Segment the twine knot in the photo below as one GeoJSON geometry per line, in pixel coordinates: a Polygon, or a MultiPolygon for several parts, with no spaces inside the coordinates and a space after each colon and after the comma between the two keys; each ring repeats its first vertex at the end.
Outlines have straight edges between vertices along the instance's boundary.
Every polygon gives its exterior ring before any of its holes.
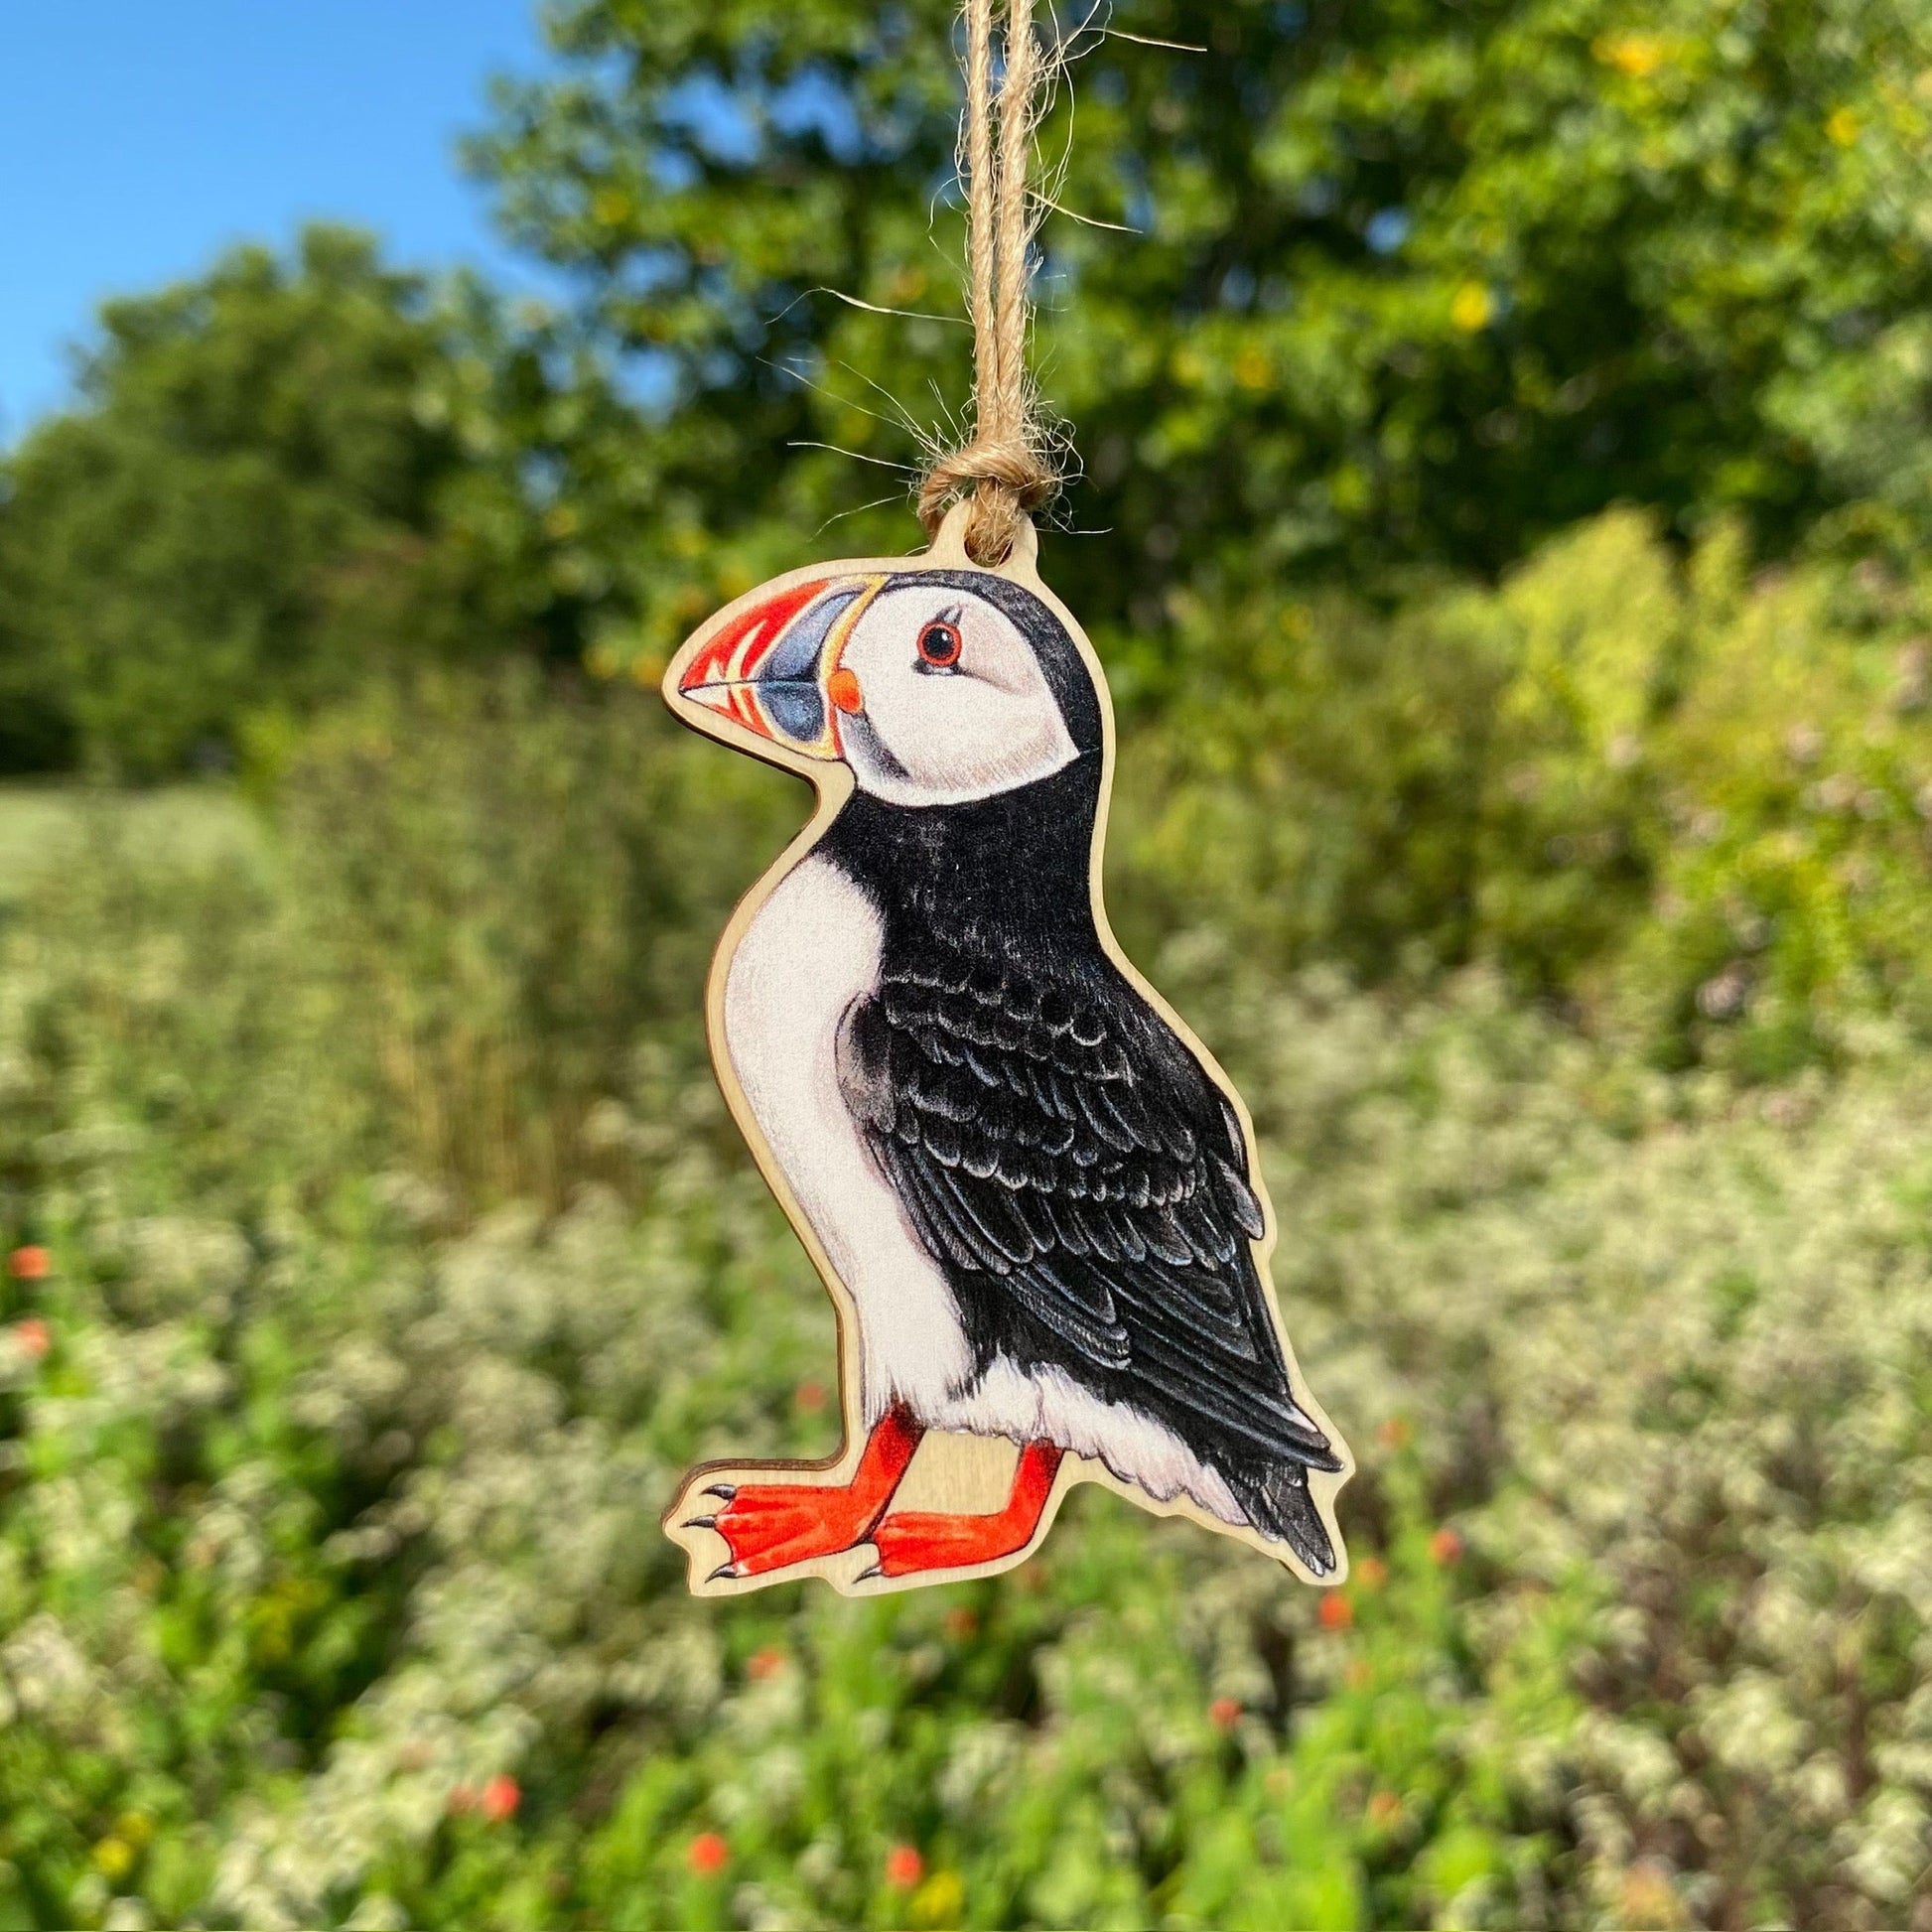
{"type": "Polygon", "coordinates": [[[917,512],[929,538],[935,534],[948,509],[970,490],[975,502],[963,533],[966,549],[975,562],[992,565],[1004,561],[1012,548],[1021,521],[1052,498],[1062,483],[1058,471],[1025,441],[977,436],[962,447],[935,460],[926,473],[919,490],[917,512]]]}

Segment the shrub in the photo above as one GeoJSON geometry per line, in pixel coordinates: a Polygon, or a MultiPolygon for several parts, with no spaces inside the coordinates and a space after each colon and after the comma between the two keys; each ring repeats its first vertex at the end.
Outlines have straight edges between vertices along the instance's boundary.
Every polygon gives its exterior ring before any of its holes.
{"type": "Polygon", "coordinates": [[[1261,601],[1231,610],[1189,606],[1181,626],[1191,645],[1174,700],[1131,734],[1124,757],[1117,867],[1142,940],[1184,925],[1225,925],[1243,951],[1288,965],[1339,959],[1364,981],[1410,981],[1472,962],[1676,1065],[1707,1059],[1764,1078],[1840,1052],[1870,1014],[1926,1018],[1932,792],[1932,661],[1921,591],[1880,564],[1819,561],[1745,581],[1736,533],[1723,527],[1681,562],[1637,512],[1614,512],[1556,541],[1493,591],[1448,590],[1381,621],[1357,606],[1261,601]]]}
{"type": "Polygon", "coordinates": [[[302,909],[315,971],[345,1011],[334,1050],[345,1059],[344,1105],[370,1104],[395,1160],[476,1201],[530,1194],[556,1204],[586,1174],[620,1177],[634,1134],[610,1109],[639,1076],[637,1050],[674,1085],[700,1078],[703,972],[731,906],[805,812],[804,792],[754,761],[718,757],[674,727],[653,695],[619,689],[593,698],[516,665],[486,679],[428,676],[375,692],[327,718],[290,760],[279,793],[294,902],[302,909]]]}

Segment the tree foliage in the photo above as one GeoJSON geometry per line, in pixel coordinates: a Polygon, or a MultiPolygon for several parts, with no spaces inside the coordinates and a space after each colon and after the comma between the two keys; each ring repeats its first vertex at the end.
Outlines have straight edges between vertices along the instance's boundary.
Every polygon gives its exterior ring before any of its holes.
{"type": "MultiPolygon", "coordinates": [[[[1499,573],[1551,532],[1620,499],[1652,509],[1677,541],[1732,514],[1760,556],[1823,540],[1909,551],[1932,521],[1932,352],[1926,337],[1932,20],[1919,0],[1785,6],[1766,0],[1480,0],[1455,8],[1257,0],[1122,0],[1067,38],[1071,67],[1039,141],[1055,201],[1037,266],[1039,371],[1084,463],[1049,568],[1111,654],[1126,699],[1174,688],[1182,593],[1215,609],[1269,587],[1337,581],[1382,604],[1441,578],[1499,573]]],[[[550,13],[551,70],[502,87],[474,152],[512,237],[565,271],[578,300],[560,323],[513,323],[479,291],[446,300],[340,231],[315,234],[290,264],[244,249],[201,281],[109,309],[75,408],[36,430],[10,460],[0,558],[9,763],[58,761],[84,741],[135,769],[164,769],[261,707],[300,709],[375,655],[537,648],[647,669],[716,603],[817,548],[897,551],[915,539],[901,500],[923,434],[950,436],[968,394],[949,0],[880,9],[851,0],[574,0],[550,13]],[[629,368],[641,410],[619,402],[608,372],[629,368]]]]}
{"type": "MultiPolygon", "coordinates": [[[[1176,583],[1199,591],[1324,572],[1383,596],[1419,567],[1495,572],[1554,529],[1620,499],[1654,507],[1681,533],[1730,510],[1774,553],[1833,512],[1897,541],[1926,530],[1928,142],[1932,140],[1932,13],[1886,0],[1792,6],[1769,0],[1476,0],[1458,7],[1289,0],[1122,0],[1060,21],[1075,59],[1039,148],[1063,173],[1041,244],[1038,367],[1087,464],[1067,517],[1096,534],[1055,546],[1051,570],[1083,616],[1159,656],[1176,583]]],[[[840,529],[847,549],[900,548],[910,535],[890,474],[851,460],[916,463],[912,422],[935,428],[966,397],[948,0],[880,8],[854,0],[575,0],[552,18],[561,72],[501,92],[497,127],[478,146],[513,235],[580,278],[584,321],[606,345],[646,358],[672,396],[650,453],[662,492],[639,595],[657,647],[738,577],[796,561],[825,517],[892,495],[840,529]],[[947,320],[913,321],[852,309],[827,291],[947,320]]]]}
{"type": "Polygon", "coordinates": [[[101,342],[81,366],[79,405],[36,427],[7,461],[0,526],[0,622],[8,719],[0,728],[0,764],[53,763],[81,746],[132,774],[167,773],[198,754],[228,750],[245,722],[348,691],[375,665],[398,656],[468,655],[514,646],[573,654],[576,601],[556,570],[520,468],[540,455],[554,387],[538,344],[514,338],[494,304],[474,287],[437,298],[423,278],[383,267],[369,238],[342,228],[312,227],[286,262],[259,246],[236,248],[201,279],[105,306],[101,342]]]}

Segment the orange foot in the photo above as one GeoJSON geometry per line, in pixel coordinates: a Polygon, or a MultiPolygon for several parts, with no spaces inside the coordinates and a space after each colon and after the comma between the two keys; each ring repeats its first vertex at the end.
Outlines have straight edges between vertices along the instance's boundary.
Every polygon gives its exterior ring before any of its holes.
{"type": "Polygon", "coordinates": [[[1035,1443],[1023,1449],[1008,1504],[994,1514],[957,1516],[923,1512],[902,1512],[884,1518],[870,1536],[879,1553],[878,1565],[867,1575],[894,1577],[986,1564],[1025,1549],[1036,1530],[1064,1452],[1056,1446],[1035,1443]]]}
{"type": "Polygon", "coordinates": [[[848,1550],[866,1541],[909,1463],[924,1430],[901,1408],[894,1408],[875,1428],[852,1479],[848,1485],[785,1483],[736,1485],[722,1481],[708,1486],[703,1493],[721,1500],[718,1511],[691,1519],[684,1526],[711,1529],[724,1539],[731,1555],[706,1581],[733,1580],[766,1573],[848,1550]]]}

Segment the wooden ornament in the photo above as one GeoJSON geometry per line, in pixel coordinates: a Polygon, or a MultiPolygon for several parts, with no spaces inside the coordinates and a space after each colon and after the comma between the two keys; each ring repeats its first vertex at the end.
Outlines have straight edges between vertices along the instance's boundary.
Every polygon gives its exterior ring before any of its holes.
{"type": "Polygon", "coordinates": [[[1267,1272],[1275,1232],[1246,1108],[1213,1058],[1120,950],[1102,905],[1102,852],[1116,742],[1103,668],[1076,621],[1039,578],[1030,520],[998,570],[968,559],[962,503],[921,557],[835,562],[790,572],[742,597],[700,628],[666,670],[665,701],[691,728],[810,779],[818,795],[811,821],[734,912],[715,955],[706,1001],[710,1047],[727,1103],[838,1309],[844,1449],[827,1463],[710,1464],[691,1473],[664,1519],[699,1594],[723,1594],[810,1575],[855,1594],[988,1574],[1015,1566],[1041,1542],[1067,1489],[1083,1480],[1245,1541],[1315,1583],[1346,1575],[1333,1501],[1353,1461],[1298,1371],[1267,1272]]]}

